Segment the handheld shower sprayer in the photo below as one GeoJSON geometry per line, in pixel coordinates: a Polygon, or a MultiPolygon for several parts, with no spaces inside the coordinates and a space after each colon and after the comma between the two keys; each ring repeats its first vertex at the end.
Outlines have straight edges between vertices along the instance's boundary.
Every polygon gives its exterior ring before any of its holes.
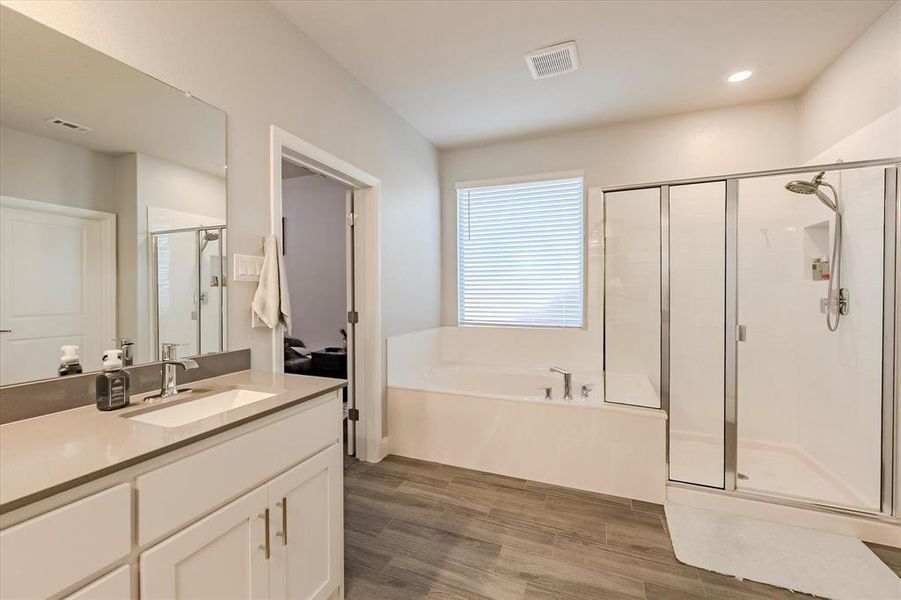
{"type": "Polygon", "coordinates": [[[791,181],[784,186],[790,192],[805,195],[815,195],[820,202],[835,213],[835,222],[832,252],[832,274],[828,281],[826,304],[826,318],[827,328],[833,332],[837,330],[842,315],[847,314],[848,310],[848,301],[846,291],[841,286],[842,216],[838,192],[831,184],[824,180],[825,172],[820,172],[810,181],[797,180],[791,181]],[[820,188],[825,187],[831,191],[832,199],[820,188]]]}

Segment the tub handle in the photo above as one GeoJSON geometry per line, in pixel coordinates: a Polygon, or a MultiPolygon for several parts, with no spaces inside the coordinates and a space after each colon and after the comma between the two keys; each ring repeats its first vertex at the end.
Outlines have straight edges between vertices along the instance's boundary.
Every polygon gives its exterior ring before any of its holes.
{"type": "Polygon", "coordinates": [[[543,390],[544,393],[543,396],[545,400],[552,400],[552,387],[550,386],[539,386],[538,390],[543,390]]]}

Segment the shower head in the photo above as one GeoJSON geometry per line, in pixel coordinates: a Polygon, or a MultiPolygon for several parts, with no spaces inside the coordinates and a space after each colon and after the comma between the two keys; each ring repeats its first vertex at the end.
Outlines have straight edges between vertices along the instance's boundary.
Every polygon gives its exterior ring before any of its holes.
{"type": "Polygon", "coordinates": [[[202,253],[210,241],[215,241],[219,239],[220,235],[218,231],[214,230],[207,230],[203,232],[203,236],[201,237],[200,250],[202,253]]]}
{"type": "Polygon", "coordinates": [[[804,195],[814,195],[826,206],[831,210],[837,212],[836,203],[822,192],[819,188],[823,185],[827,186],[835,192],[831,185],[823,181],[824,172],[820,172],[810,181],[797,180],[791,181],[785,185],[786,189],[791,192],[804,195]]]}

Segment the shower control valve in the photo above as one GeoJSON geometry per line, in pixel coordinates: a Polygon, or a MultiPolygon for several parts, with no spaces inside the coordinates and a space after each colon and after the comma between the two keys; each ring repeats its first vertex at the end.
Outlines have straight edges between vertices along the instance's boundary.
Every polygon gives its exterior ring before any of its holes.
{"type": "Polygon", "coordinates": [[[840,288],[838,292],[838,297],[832,297],[831,307],[829,304],[828,298],[820,298],[820,312],[824,314],[828,312],[839,314],[843,316],[848,315],[850,311],[850,291],[846,288],[840,288]]]}
{"type": "Polygon", "coordinates": [[[588,400],[590,395],[594,388],[593,384],[582,384],[580,390],[580,395],[582,400],[588,400]]]}

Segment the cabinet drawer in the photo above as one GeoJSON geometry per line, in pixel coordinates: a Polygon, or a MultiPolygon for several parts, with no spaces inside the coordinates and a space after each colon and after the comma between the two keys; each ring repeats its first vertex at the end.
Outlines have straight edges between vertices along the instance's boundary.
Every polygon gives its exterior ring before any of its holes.
{"type": "Polygon", "coordinates": [[[109,565],[129,552],[131,545],[131,493],[129,484],[124,483],[11,527],[0,532],[0,598],[44,598],[72,585],[109,565]]]}
{"type": "Polygon", "coordinates": [[[309,401],[313,406],[280,420],[217,445],[138,477],[138,544],[143,546],[259,484],[279,472],[327,447],[340,438],[341,412],[337,393],[328,393],[318,405],[319,399],[309,401]]]}
{"type": "Polygon", "coordinates": [[[121,600],[131,598],[131,579],[129,566],[124,566],[91,583],[65,598],[64,600],[121,600]]]}

